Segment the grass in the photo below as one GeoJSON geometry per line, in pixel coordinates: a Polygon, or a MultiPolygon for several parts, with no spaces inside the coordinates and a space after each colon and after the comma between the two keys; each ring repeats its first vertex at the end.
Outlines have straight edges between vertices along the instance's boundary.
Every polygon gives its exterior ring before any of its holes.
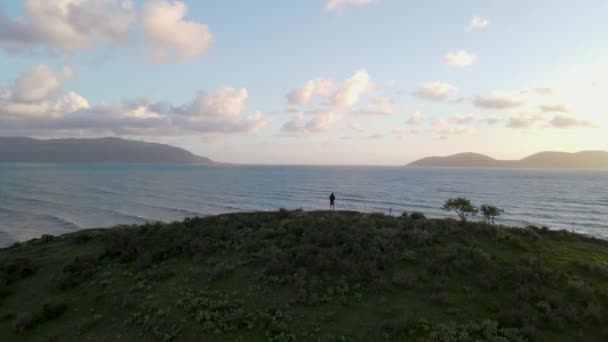
{"type": "Polygon", "coordinates": [[[608,242],[566,232],[529,227],[521,229],[472,222],[464,224],[451,220],[427,219],[419,213],[399,217],[353,212],[310,212],[282,210],[278,212],[243,213],[188,219],[182,222],[88,230],[57,237],[47,236],[0,250],[0,341],[282,341],[305,340],[338,341],[366,340],[459,341],[608,341],[608,327],[604,323],[608,317],[608,242]]]}

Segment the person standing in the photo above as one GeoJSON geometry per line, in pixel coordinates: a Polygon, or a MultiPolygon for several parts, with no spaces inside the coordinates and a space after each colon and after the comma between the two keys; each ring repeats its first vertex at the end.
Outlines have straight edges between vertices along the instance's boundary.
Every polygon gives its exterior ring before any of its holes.
{"type": "Polygon", "coordinates": [[[335,201],[336,197],[333,192],[332,192],[330,196],[329,195],[330,205],[330,211],[335,211],[335,201]]]}

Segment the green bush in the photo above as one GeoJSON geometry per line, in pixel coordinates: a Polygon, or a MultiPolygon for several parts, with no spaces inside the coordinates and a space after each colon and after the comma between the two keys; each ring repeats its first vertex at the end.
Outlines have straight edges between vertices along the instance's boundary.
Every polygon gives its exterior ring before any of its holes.
{"type": "Polygon", "coordinates": [[[56,276],[57,286],[62,290],[66,290],[77,286],[91,278],[96,271],[96,260],[90,256],[86,256],[82,257],[76,257],[69,263],[64,266],[61,273],[56,276]]]}
{"type": "Polygon", "coordinates": [[[410,218],[413,220],[422,220],[426,219],[426,217],[423,213],[419,212],[413,212],[412,214],[411,212],[410,218]]]}

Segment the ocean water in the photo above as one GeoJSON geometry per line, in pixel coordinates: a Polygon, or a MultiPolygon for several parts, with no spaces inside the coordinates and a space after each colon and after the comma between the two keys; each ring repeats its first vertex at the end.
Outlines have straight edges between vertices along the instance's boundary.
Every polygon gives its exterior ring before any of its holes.
{"type": "Polygon", "coordinates": [[[498,222],[514,225],[536,224],[558,229],[566,229],[608,239],[608,171],[562,170],[461,169],[385,167],[309,166],[249,166],[215,165],[211,166],[169,165],[57,164],[0,164],[0,246],[48,234],[61,234],[85,228],[109,227],[118,224],[143,223],[147,221],[173,221],[188,217],[240,211],[275,210],[281,208],[327,209],[329,192],[336,192],[337,208],[376,212],[399,214],[404,211],[420,211],[432,217],[449,216],[439,208],[448,197],[465,196],[477,204],[490,203],[505,209],[505,214],[498,222]]]}

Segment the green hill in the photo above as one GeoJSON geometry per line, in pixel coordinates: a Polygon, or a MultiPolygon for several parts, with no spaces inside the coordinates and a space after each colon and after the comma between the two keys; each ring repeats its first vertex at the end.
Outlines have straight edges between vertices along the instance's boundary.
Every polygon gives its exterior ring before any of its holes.
{"type": "Polygon", "coordinates": [[[474,223],[462,225],[454,221],[345,212],[281,211],[277,212],[238,214],[189,219],[179,223],[129,226],[83,231],[58,237],[47,236],[0,250],[0,341],[287,341],[296,340],[351,341],[355,340],[478,341],[606,341],[608,337],[608,242],[573,234],[532,227],[521,229],[474,223]]]}

